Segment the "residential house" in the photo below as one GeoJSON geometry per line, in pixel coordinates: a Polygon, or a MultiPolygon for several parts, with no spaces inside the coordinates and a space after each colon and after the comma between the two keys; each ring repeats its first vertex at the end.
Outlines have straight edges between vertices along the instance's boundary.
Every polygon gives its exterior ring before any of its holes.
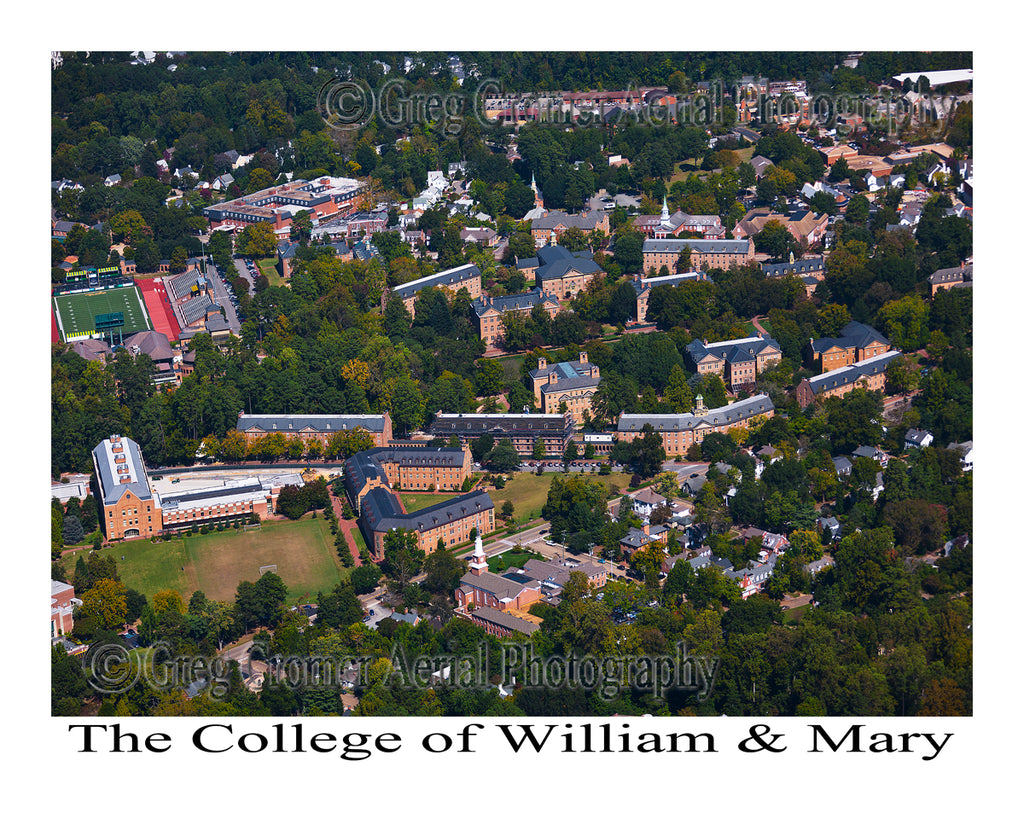
{"type": "Polygon", "coordinates": [[[973,287],[973,264],[963,263],[958,267],[939,269],[928,278],[931,288],[931,296],[934,297],[937,291],[959,287],[973,287]]]}
{"type": "Polygon", "coordinates": [[[930,446],[934,442],[934,437],[930,431],[918,429],[911,429],[907,431],[904,440],[904,449],[918,449],[930,446]]]}
{"type": "Polygon", "coordinates": [[[966,441],[962,443],[950,443],[947,447],[947,449],[958,451],[961,457],[962,467],[963,471],[973,471],[973,441],[966,441]]]}
{"type": "Polygon", "coordinates": [[[640,517],[645,519],[649,519],[654,510],[660,506],[667,504],[667,499],[663,496],[647,487],[629,495],[632,500],[634,512],[640,517]]]}

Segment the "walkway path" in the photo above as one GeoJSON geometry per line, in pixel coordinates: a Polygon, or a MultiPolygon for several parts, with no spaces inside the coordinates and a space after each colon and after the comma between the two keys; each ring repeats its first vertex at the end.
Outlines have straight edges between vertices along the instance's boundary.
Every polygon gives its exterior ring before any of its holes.
{"type": "Polygon", "coordinates": [[[343,533],[347,543],[350,552],[353,556],[357,567],[363,564],[356,543],[356,535],[355,533],[358,529],[358,519],[346,520],[343,516],[344,500],[335,496],[332,492],[328,491],[332,502],[332,506],[337,522],[339,531],[343,533]]]}

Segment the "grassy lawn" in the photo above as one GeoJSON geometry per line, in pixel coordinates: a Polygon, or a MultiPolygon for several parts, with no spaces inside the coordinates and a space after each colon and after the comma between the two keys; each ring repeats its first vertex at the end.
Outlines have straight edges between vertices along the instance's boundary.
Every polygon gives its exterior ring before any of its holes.
{"type": "Polygon", "coordinates": [[[270,286],[286,286],[286,282],[282,278],[275,268],[275,259],[264,259],[257,262],[260,271],[267,279],[270,286]]]}
{"type": "MultiPolygon", "coordinates": [[[[770,321],[765,318],[760,318],[759,321],[760,325],[768,332],[769,336],[773,333],[770,321]]],[[[754,326],[752,322],[747,322],[746,329],[748,336],[754,336],[758,335],[758,331],[754,326]]]]}
{"type": "Polygon", "coordinates": [[[528,550],[524,550],[518,554],[509,551],[497,556],[487,559],[488,567],[490,572],[497,573],[513,568],[520,568],[531,558],[542,560],[546,559],[539,554],[528,550]]]}
{"type": "Polygon", "coordinates": [[[803,617],[810,609],[810,604],[808,604],[800,607],[786,610],[783,615],[783,624],[789,625],[790,624],[794,625],[800,622],[803,617]]]}
{"type": "MultiPolygon", "coordinates": [[[[290,602],[333,588],[349,571],[340,565],[326,521],[319,517],[300,521],[264,522],[261,530],[232,530],[172,539],[166,542],[136,541],[120,544],[102,551],[103,556],[112,556],[117,563],[120,576],[124,583],[151,598],[154,593],[168,588],[178,591],[186,603],[194,591],[201,590],[211,599],[233,602],[238,583],[244,580],[257,581],[260,566],[276,564],[278,574],[288,588],[290,602]]],[[[75,556],[65,558],[69,575],[74,572],[75,556]]]]}
{"type": "Polygon", "coordinates": [[[400,493],[399,496],[408,513],[412,513],[452,498],[458,497],[461,495],[450,493],[442,493],[434,494],[422,492],[416,493],[400,493]]]}
{"type": "MultiPolygon", "coordinates": [[[[560,473],[545,473],[542,477],[528,471],[528,473],[513,473],[512,479],[507,481],[505,487],[500,490],[491,490],[489,494],[499,512],[504,501],[511,500],[515,508],[514,522],[521,524],[539,518],[547,498],[548,490],[555,475],[560,473]]],[[[614,495],[628,488],[629,476],[620,473],[604,476],[586,473],[585,477],[589,480],[594,480],[609,488],[614,495]]]]}

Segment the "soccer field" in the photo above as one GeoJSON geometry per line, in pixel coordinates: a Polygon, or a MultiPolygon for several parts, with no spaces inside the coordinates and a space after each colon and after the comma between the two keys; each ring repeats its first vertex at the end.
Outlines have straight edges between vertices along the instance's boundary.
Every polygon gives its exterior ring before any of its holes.
{"type": "Polygon", "coordinates": [[[61,335],[65,341],[71,341],[92,336],[95,332],[95,316],[104,314],[120,312],[124,313],[124,326],[121,334],[126,336],[136,332],[154,329],[143,303],[139,290],[135,286],[99,292],[62,295],[54,297],[54,304],[61,335]]]}
{"type": "MultiPolygon", "coordinates": [[[[156,592],[169,589],[178,591],[186,603],[194,591],[201,590],[209,599],[233,602],[238,582],[259,580],[261,566],[273,566],[288,588],[290,603],[305,597],[314,598],[318,592],[331,590],[351,571],[340,565],[326,521],[322,518],[296,521],[264,522],[260,530],[229,530],[153,543],[147,539],[123,542],[101,551],[102,556],[113,556],[122,582],[151,598],[156,592]]],[[[73,574],[77,555],[64,558],[68,577],[73,574]]]]}

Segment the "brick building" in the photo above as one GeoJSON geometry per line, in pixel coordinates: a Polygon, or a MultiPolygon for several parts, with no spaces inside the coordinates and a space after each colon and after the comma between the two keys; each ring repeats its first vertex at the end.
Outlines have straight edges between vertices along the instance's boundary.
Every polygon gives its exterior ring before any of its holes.
{"type": "Polygon", "coordinates": [[[482,297],[476,300],[473,304],[477,322],[477,329],[480,337],[487,346],[497,346],[505,336],[501,318],[508,313],[529,314],[535,306],[540,306],[553,318],[560,308],[559,300],[555,296],[545,294],[538,286],[526,293],[506,296],[482,297]]]}
{"type": "Polygon", "coordinates": [[[747,428],[756,420],[774,417],[774,406],[767,394],[759,394],[720,408],[709,410],[704,407],[702,396],[697,396],[697,405],[693,413],[667,414],[621,414],[616,433],[616,440],[628,442],[643,434],[643,427],[648,424],[661,436],[667,458],[683,455],[692,444],[702,442],[706,435],[714,432],[726,433],[733,428],[747,428]]]}
{"type": "Polygon", "coordinates": [[[839,338],[824,337],[810,342],[811,356],[813,362],[820,365],[820,372],[828,372],[876,357],[891,350],[891,343],[874,329],[856,321],[850,321],[843,327],[839,338]]]}
{"type": "Polygon", "coordinates": [[[840,397],[854,389],[861,388],[871,391],[884,391],[886,371],[889,365],[902,355],[899,351],[892,350],[856,363],[841,367],[801,381],[794,391],[794,396],[800,406],[804,408],[816,400],[823,400],[829,397],[840,397]]]}
{"type": "Polygon", "coordinates": [[[681,251],[688,246],[691,253],[689,266],[701,269],[719,268],[728,269],[733,266],[741,266],[754,260],[754,244],[747,239],[733,240],[710,240],[667,238],[645,240],[643,244],[643,268],[653,277],[664,264],[670,271],[674,270],[681,251]]]}
{"type": "Polygon", "coordinates": [[[465,611],[471,606],[475,609],[486,608],[504,612],[526,610],[533,604],[541,600],[543,595],[540,581],[526,577],[516,580],[490,573],[483,548],[482,539],[478,534],[472,560],[469,564],[469,571],[461,578],[459,586],[455,593],[457,606],[460,611],[465,611]]]}
{"type": "Polygon", "coordinates": [[[647,238],[658,239],[677,237],[682,233],[696,234],[705,239],[717,239],[724,238],[727,232],[718,215],[692,215],[679,211],[669,215],[666,196],[663,203],[661,215],[641,215],[634,218],[633,226],[647,238]]]}
{"type": "Polygon", "coordinates": [[[636,294],[636,321],[641,324],[646,322],[649,301],[654,288],[667,286],[674,288],[684,284],[707,281],[708,277],[704,272],[691,270],[687,272],[665,276],[657,276],[650,278],[643,278],[639,275],[635,276],[632,283],[636,294]]]}
{"type": "Polygon", "coordinates": [[[93,449],[92,456],[100,494],[98,499],[107,540],[116,540],[143,537],[151,537],[161,531],[162,526],[159,500],[151,489],[140,449],[133,440],[115,434],[104,440],[93,449]]]}
{"type": "Polygon", "coordinates": [[[360,429],[372,434],[374,446],[386,446],[393,437],[392,423],[389,415],[386,411],[383,415],[258,415],[240,414],[235,428],[244,434],[247,444],[267,435],[281,433],[288,438],[297,437],[305,441],[316,439],[326,446],[332,435],[341,432],[349,432],[360,429]]]}
{"type": "Polygon", "coordinates": [[[585,288],[594,277],[604,272],[594,260],[592,252],[588,251],[571,252],[560,245],[549,245],[539,248],[537,257],[520,260],[517,264],[517,269],[525,275],[534,274],[537,287],[546,295],[557,299],[563,303],[585,288]]]}
{"type": "Polygon", "coordinates": [[[475,264],[467,264],[421,278],[392,288],[390,297],[396,297],[401,299],[412,317],[416,315],[414,307],[416,296],[423,289],[429,287],[437,287],[442,289],[453,296],[461,289],[465,288],[468,292],[471,299],[479,299],[481,295],[481,272],[475,264]]]}
{"type": "Polygon", "coordinates": [[[537,247],[548,244],[556,245],[560,235],[570,228],[577,228],[588,235],[599,229],[606,235],[610,235],[610,222],[608,211],[598,210],[583,214],[576,215],[558,211],[552,211],[531,221],[531,233],[537,247]]]}
{"type": "Polygon", "coordinates": [[[973,287],[973,263],[963,264],[959,267],[941,269],[930,275],[928,281],[931,287],[931,294],[933,298],[938,290],[950,289],[956,287],[973,287]]]}
{"type": "Polygon", "coordinates": [[[75,596],[75,591],[73,586],[57,580],[51,580],[51,641],[56,642],[63,636],[71,633],[74,627],[73,614],[75,606],[80,606],[83,602],[75,596]]]}
{"type": "Polygon", "coordinates": [[[600,383],[600,372],[597,366],[589,363],[587,351],[580,351],[578,362],[562,362],[552,365],[543,357],[538,360],[538,367],[530,372],[534,396],[543,414],[555,413],[568,410],[576,419],[583,419],[583,413],[591,411],[591,402],[594,394],[600,383]],[[563,403],[566,409],[560,410],[563,403]]]}
{"type": "Polygon", "coordinates": [[[804,208],[794,208],[784,214],[777,213],[766,207],[752,209],[746,213],[741,221],[737,223],[732,234],[739,239],[752,238],[762,231],[769,221],[777,222],[787,229],[797,242],[804,246],[810,246],[822,241],[828,228],[828,215],[823,213],[817,217],[811,210],[804,208]]]}
{"type": "Polygon", "coordinates": [[[315,226],[322,219],[355,210],[361,201],[366,184],[354,179],[327,177],[321,177],[313,181],[294,180],[283,185],[271,187],[239,198],[204,208],[203,214],[210,222],[211,230],[227,225],[241,228],[260,222],[269,223],[277,234],[288,230],[295,214],[302,211],[309,211],[315,226]]]}
{"type": "Polygon", "coordinates": [[[345,463],[345,487],[354,510],[359,511],[362,498],[372,489],[378,487],[433,491],[458,492],[473,470],[469,450],[449,447],[388,447],[370,449],[350,457],[345,463]]]}
{"type": "Polygon", "coordinates": [[[480,535],[494,531],[494,505],[486,491],[478,490],[456,498],[449,499],[413,513],[405,513],[397,497],[387,488],[378,486],[369,490],[361,500],[359,527],[375,560],[384,558],[384,538],[391,529],[402,529],[416,533],[417,547],[429,555],[438,549],[438,541],[443,541],[446,547],[469,541],[474,527],[480,535]]]}
{"type": "Polygon", "coordinates": [[[698,374],[714,373],[719,375],[731,391],[736,392],[742,385],[751,384],[766,369],[778,363],[782,359],[781,346],[774,339],[757,336],[712,343],[696,339],[685,347],[687,360],[698,374]]]}
{"type": "Polygon", "coordinates": [[[525,413],[521,414],[503,413],[477,413],[447,414],[438,412],[428,431],[435,437],[446,438],[456,434],[463,446],[487,434],[492,436],[496,444],[503,439],[510,440],[520,457],[532,457],[535,441],[542,440],[547,457],[561,457],[574,433],[574,419],[572,413],[556,414],[525,413]]]}

